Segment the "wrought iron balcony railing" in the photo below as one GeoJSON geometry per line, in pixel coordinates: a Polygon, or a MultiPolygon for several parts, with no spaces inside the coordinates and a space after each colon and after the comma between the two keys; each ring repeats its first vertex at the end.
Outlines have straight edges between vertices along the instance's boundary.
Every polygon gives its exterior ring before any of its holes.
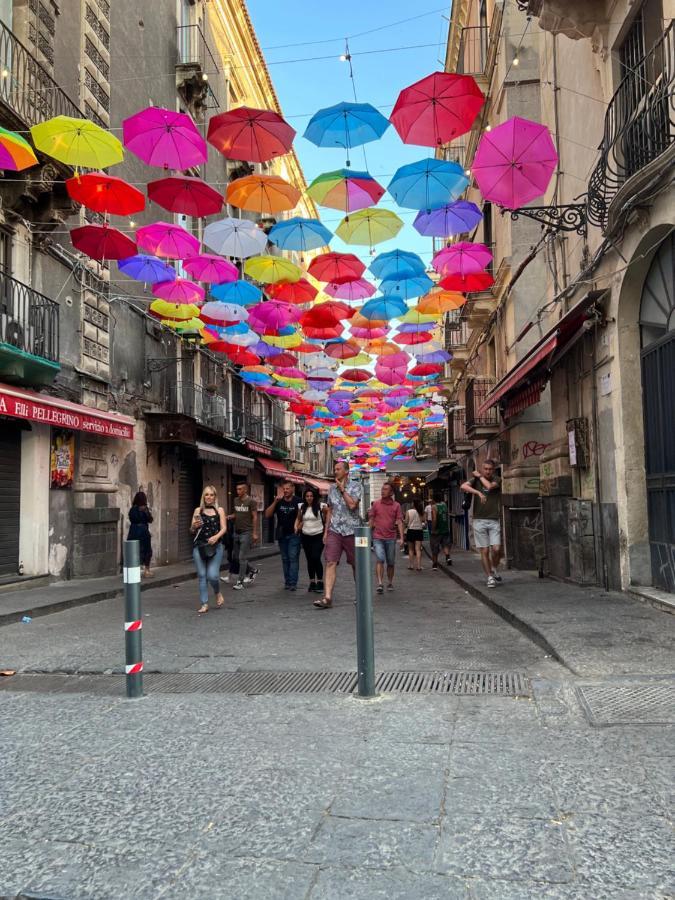
{"type": "Polygon", "coordinates": [[[448,449],[447,432],[445,428],[423,429],[419,432],[416,455],[419,457],[431,457],[439,460],[448,458],[448,449]]]}
{"type": "Polygon", "coordinates": [[[455,448],[459,445],[471,442],[466,433],[466,425],[465,408],[452,410],[448,415],[448,445],[451,450],[455,448]]]}
{"type": "Polygon", "coordinates": [[[667,151],[675,142],[675,26],[672,21],[661,38],[633,69],[626,73],[609,103],[605,117],[604,136],[600,149],[601,155],[598,163],[590,178],[588,194],[588,216],[590,221],[606,230],[608,225],[610,207],[614,198],[627,181],[667,151]]]}
{"type": "Polygon", "coordinates": [[[490,31],[487,25],[466,27],[462,29],[457,66],[457,74],[481,75],[486,72],[487,66],[490,31]]]}
{"type": "Polygon", "coordinates": [[[47,71],[33,56],[30,52],[6,26],[0,22],[0,102],[7,107],[14,124],[31,126],[58,115],[65,115],[77,118],[82,116],[80,109],[60,87],[47,71]]]}
{"type": "Polygon", "coordinates": [[[56,363],[59,355],[59,308],[56,302],[0,271],[0,344],[8,345],[26,354],[56,363]]]}
{"type": "Polygon", "coordinates": [[[230,433],[238,440],[248,440],[267,445],[283,454],[288,453],[288,433],[271,422],[268,418],[257,416],[244,409],[233,407],[230,412],[229,417],[230,433]]]}
{"type": "Polygon", "coordinates": [[[210,48],[201,26],[196,25],[177,26],[178,65],[199,67],[206,76],[214,75],[219,72],[218,64],[210,48]]]}
{"type": "Polygon", "coordinates": [[[496,406],[491,407],[482,413],[479,412],[481,406],[488,396],[497,381],[492,377],[472,378],[467,384],[465,397],[466,419],[466,429],[468,436],[477,429],[491,429],[496,433],[499,429],[499,418],[496,406]]]}
{"type": "Polygon", "coordinates": [[[207,390],[200,384],[189,381],[177,380],[168,385],[168,391],[165,408],[167,412],[181,414],[194,419],[202,425],[216,431],[226,433],[228,429],[227,401],[225,397],[207,390]]]}
{"type": "Polygon", "coordinates": [[[467,345],[471,334],[471,331],[466,320],[463,316],[461,309],[447,314],[444,327],[445,331],[445,349],[450,352],[459,347],[463,347],[467,345]]]}

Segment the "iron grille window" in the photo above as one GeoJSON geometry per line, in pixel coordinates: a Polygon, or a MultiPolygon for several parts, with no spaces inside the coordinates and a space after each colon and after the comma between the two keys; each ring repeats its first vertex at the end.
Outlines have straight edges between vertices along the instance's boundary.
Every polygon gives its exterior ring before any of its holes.
{"type": "Polygon", "coordinates": [[[44,4],[40,2],[38,14],[40,21],[47,31],[52,37],[55,35],[55,19],[44,4]]]}
{"type": "Polygon", "coordinates": [[[88,101],[85,101],[85,110],[87,117],[91,118],[98,125],[103,128],[107,128],[108,124],[100,115],[88,101]]]}
{"type": "Polygon", "coordinates": [[[105,0],[95,0],[99,8],[103,13],[105,17],[109,20],[110,18],[110,4],[105,0]]]}
{"type": "Polygon", "coordinates": [[[86,20],[99,39],[107,49],[109,49],[110,41],[110,37],[108,32],[96,15],[92,7],[87,4],[86,9],[86,20]]]}
{"type": "Polygon", "coordinates": [[[87,55],[104,77],[106,81],[109,80],[109,66],[103,57],[89,38],[85,36],[85,51],[87,55]]]}
{"type": "Polygon", "coordinates": [[[645,40],[643,10],[640,8],[620,49],[621,77],[629,73],[635,73],[636,77],[630,81],[630,90],[626,92],[626,102],[629,107],[635,108],[646,91],[645,40]]]}
{"type": "Polygon", "coordinates": [[[110,98],[108,94],[95,78],[89,70],[85,68],[85,85],[96,99],[104,110],[109,113],[110,109],[110,98]]]}

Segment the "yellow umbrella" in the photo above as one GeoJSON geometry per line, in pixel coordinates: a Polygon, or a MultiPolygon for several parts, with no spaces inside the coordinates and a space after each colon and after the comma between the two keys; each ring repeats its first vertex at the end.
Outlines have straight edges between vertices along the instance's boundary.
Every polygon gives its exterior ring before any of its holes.
{"type": "Polygon", "coordinates": [[[72,118],[67,116],[58,116],[30,128],[35,148],[68,166],[98,169],[113,165],[123,160],[123,147],[120,141],[108,132],[89,120],[72,118]]]}
{"type": "MultiPolygon", "coordinates": [[[[157,299],[150,303],[149,312],[161,319],[169,319],[173,321],[186,321],[199,316],[199,307],[193,304],[176,304],[165,300],[157,299]]],[[[204,324],[200,319],[200,326],[204,324]]]]}
{"type": "Polygon", "coordinates": [[[413,307],[399,319],[400,323],[421,325],[437,321],[437,316],[438,315],[420,312],[418,308],[413,307]]]}
{"type": "Polygon", "coordinates": [[[261,340],[271,346],[287,349],[291,349],[303,343],[303,339],[301,335],[297,333],[286,335],[262,335],[261,340]]]}
{"type": "Polygon", "coordinates": [[[284,281],[293,283],[299,281],[303,273],[297,265],[284,258],[270,255],[261,255],[248,258],[244,265],[244,270],[247,275],[259,282],[269,284],[284,281]]]}
{"type": "Polygon", "coordinates": [[[341,364],[345,367],[359,367],[364,365],[368,365],[372,361],[372,357],[368,354],[361,351],[357,356],[343,360],[341,364]]]}
{"type": "Polygon", "coordinates": [[[384,209],[368,208],[356,212],[344,218],[338,226],[335,233],[348,244],[363,245],[372,247],[377,244],[395,237],[403,226],[403,222],[394,212],[384,209]]]}

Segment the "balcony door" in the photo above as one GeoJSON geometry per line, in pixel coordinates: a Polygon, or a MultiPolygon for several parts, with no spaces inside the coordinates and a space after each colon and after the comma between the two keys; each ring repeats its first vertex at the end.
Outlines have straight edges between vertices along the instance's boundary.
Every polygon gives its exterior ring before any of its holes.
{"type": "Polygon", "coordinates": [[[652,263],[643,287],[640,311],[642,381],[649,537],[653,585],[658,588],[675,593],[675,414],[675,268],[675,239],[672,234],[663,244],[652,263]]]}

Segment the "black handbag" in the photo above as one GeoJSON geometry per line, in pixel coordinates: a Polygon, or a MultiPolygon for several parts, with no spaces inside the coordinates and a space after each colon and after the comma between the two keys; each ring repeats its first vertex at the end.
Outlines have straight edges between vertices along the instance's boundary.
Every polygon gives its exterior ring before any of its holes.
{"type": "Polygon", "coordinates": [[[194,540],[194,546],[196,546],[202,559],[206,561],[214,557],[217,551],[217,544],[209,544],[208,542],[198,543],[202,528],[196,534],[194,540]]]}

